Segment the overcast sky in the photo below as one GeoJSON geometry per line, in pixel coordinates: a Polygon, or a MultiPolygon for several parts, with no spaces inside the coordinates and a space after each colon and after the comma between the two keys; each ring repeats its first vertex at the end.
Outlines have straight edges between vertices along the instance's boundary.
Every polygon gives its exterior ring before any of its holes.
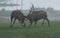
{"type": "MultiPolygon", "coordinates": [[[[23,9],[29,9],[31,5],[30,3],[33,3],[34,4],[34,7],[45,7],[46,9],[47,7],[51,7],[57,10],[60,10],[60,0],[23,0],[23,9]]],[[[21,5],[21,0],[11,0],[11,3],[17,3],[21,5]]],[[[20,8],[20,6],[19,7],[16,7],[16,8],[20,8]]],[[[14,8],[15,8],[15,7],[14,8]]]]}

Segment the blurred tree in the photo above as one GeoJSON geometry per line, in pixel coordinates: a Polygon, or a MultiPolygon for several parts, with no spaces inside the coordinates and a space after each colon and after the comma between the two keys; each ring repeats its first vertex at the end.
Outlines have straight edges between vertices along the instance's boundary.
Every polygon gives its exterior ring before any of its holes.
{"type": "Polygon", "coordinates": [[[54,9],[50,7],[49,8],[48,6],[47,11],[53,11],[54,9]]]}
{"type": "Polygon", "coordinates": [[[9,0],[0,0],[0,2],[4,2],[9,0]]]}
{"type": "Polygon", "coordinates": [[[1,11],[5,11],[5,8],[2,8],[1,11]]]}
{"type": "Polygon", "coordinates": [[[0,7],[4,7],[4,6],[19,6],[19,4],[10,3],[11,1],[10,0],[0,0],[0,7]],[[8,4],[9,3],[9,4],[8,4]]]}

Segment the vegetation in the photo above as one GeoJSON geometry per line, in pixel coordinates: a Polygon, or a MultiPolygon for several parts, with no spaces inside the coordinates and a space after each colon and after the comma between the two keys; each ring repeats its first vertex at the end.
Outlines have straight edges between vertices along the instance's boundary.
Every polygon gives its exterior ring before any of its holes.
{"type": "Polygon", "coordinates": [[[41,26],[41,22],[38,22],[36,26],[36,27],[35,29],[33,24],[29,29],[28,26],[29,22],[26,22],[26,27],[24,28],[21,27],[21,24],[17,23],[15,23],[13,28],[11,28],[9,27],[10,23],[5,22],[7,23],[0,22],[0,38],[60,38],[60,21],[51,21],[50,24],[51,22],[51,26],[49,28],[47,22],[45,22],[43,27],[41,26]]]}

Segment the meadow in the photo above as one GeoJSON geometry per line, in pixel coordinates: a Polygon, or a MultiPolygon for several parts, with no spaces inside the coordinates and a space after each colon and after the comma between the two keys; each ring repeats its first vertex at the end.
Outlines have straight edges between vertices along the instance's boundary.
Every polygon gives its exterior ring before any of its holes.
{"type": "Polygon", "coordinates": [[[43,22],[38,22],[35,29],[34,25],[32,25],[29,29],[28,26],[29,24],[30,23],[26,22],[26,27],[24,28],[23,29],[19,23],[15,23],[13,26],[13,28],[11,28],[9,27],[10,23],[8,22],[0,22],[0,38],[60,38],[60,21],[50,21],[50,26],[49,28],[47,22],[45,22],[43,28],[41,24],[43,22]]]}

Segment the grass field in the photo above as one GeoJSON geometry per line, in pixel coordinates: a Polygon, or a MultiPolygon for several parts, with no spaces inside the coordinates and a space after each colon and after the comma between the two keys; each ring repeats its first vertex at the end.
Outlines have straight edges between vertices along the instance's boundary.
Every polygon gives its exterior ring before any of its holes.
{"type": "Polygon", "coordinates": [[[10,23],[5,22],[7,23],[0,22],[0,38],[60,38],[60,21],[51,21],[50,23],[51,25],[49,29],[48,25],[46,21],[43,27],[41,26],[41,22],[38,22],[36,26],[36,27],[35,29],[33,24],[30,28],[27,28],[29,23],[27,21],[26,23],[26,27],[25,28],[21,28],[21,25],[19,23],[15,23],[13,27],[14,28],[11,28],[9,27],[10,23]]]}

